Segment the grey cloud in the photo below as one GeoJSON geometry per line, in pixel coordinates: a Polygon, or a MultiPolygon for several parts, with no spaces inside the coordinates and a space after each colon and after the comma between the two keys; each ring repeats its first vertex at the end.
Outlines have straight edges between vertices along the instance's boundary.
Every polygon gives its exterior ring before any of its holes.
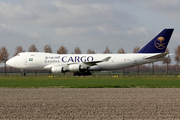
{"type": "MultiPolygon", "coordinates": [[[[29,46],[35,43],[39,51],[43,51],[43,47],[47,44],[50,44],[53,49],[53,52],[56,52],[58,48],[62,45],[66,46],[69,53],[72,53],[73,49],[78,46],[80,47],[83,53],[86,53],[87,49],[92,48],[97,53],[102,53],[107,45],[112,52],[117,52],[119,48],[123,47],[126,52],[132,52],[134,47],[137,45],[141,47],[154,37],[159,31],[163,25],[159,26],[154,25],[155,21],[148,21],[144,22],[142,18],[132,10],[135,8],[139,10],[135,11],[144,10],[145,14],[141,17],[147,17],[145,12],[157,13],[164,15],[173,16],[178,18],[179,14],[177,13],[180,11],[178,7],[179,2],[175,3],[167,3],[171,1],[170,0],[166,3],[163,3],[164,0],[160,1],[160,0],[155,1],[155,0],[150,1],[138,0],[18,0],[21,1],[17,3],[13,1],[12,3],[8,1],[0,2],[0,36],[1,46],[6,45],[11,52],[11,56],[13,54],[16,46],[21,45],[27,51],[29,46]],[[124,8],[119,6],[125,5],[124,8]]],[[[176,45],[178,44],[178,37],[172,37],[177,40],[176,45]]],[[[178,30],[176,36],[180,36],[178,30]]],[[[158,20],[161,17],[156,16],[158,20]]]]}
{"type": "Polygon", "coordinates": [[[8,3],[5,3],[1,2],[0,5],[0,13],[1,17],[0,19],[7,20],[13,22],[13,21],[16,22],[24,20],[29,20],[33,18],[33,19],[38,17],[37,16],[34,12],[33,12],[28,9],[27,9],[24,7],[20,5],[12,5],[8,3]]]}
{"type": "MultiPolygon", "coordinates": [[[[60,0],[60,2],[67,4],[75,4],[73,5],[77,4],[79,5],[86,4],[94,4],[99,3],[108,4],[112,4],[117,2],[121,2],[118,0],[60,0]]],[[[53,2],[59,2],[59,0],[53,0],[53,2]]]]}
{"type": "MultiPolygon", "coordinates": [[[[24,46],[27,51],[27,47],[31,44],[36,44],[41,48],[37,48],[41,50],[46,43],[51,43],[54,49],[58,49],[58,46],[62,45],[66,45],[70,49],[69,51],[71,54],[72,48],[77,46],[82,47],[82,50],[86,51],[86,48],[90,48],[90,46],[95,46],[96,49],[101,49],[98,44],[94,45],[94,42],[101,44],[103,43],[105,48],[107,44],[113,46],[109,40],[116,38],[113,43],[119,42],[118,36],[125,36],[123,31],[129,29],[130,25],[134,24],[137,20],[135,16],[122,10],[122,9],[116,7],[112,4],[106,4],[110,1],[101,2],[103,1],[92,1],[88,4],[86,3],[76,4],[72,3],[68,3],[62,0],[60,4],[57,0],[52,2],[40,0],[41,1],[31,0],[27,0],[22,4],[16,5],[8,3],[1,3],[2,6],[7,8],[5,9],[1,9],[2,12],[0,12],[3,16],[2,18],[7,21],[11,24],[15,22],[17,26],[21,28],[19,32],[15,34],[11,32],[7,33],[11,37],[5,36],[0,38],[7,39],[14,42],[14,46],[20,45],[24,46]],[[9,11],[13,11],[13,15],[8,16],[9,11]],[[56,36],[57,33],[60,36],[56,36]],[[51,38],[47,36],[52,36],[51,38]]],[[[102,50],[95,50],[98,51],[102,50]]]]}
{"type": "Polygon", "coordinates": [[[180,1],[178,0],[148,0],[150,1],[142,0],[122,0],[121,2],[125,3],[126,4],[132,5],[132,4],[146,9],[150,9],[152,11],[157,12],[162,14],[176,19],[180,19],[180,1]]]}
{"type": "Polygon", "coordinates": [[[8,3],[0,3],[0,14],[2,19],[18,24],[27,24],[44,26],[49,27],[64,27],[81,26],[79,27],[86,26],[84,27],[89,26],[98,25],[102,23],[108,23],[115,24],[119,22],[119,23],[130,24],[134,22],[135,18],[133,15],[125,13],[124,11],[120,9],[115,7],[111,4],[103,4],[91,2],[92,4],[70,4],[66,4],[66,2],[55,1],[51,3],[44,1],[26,0],[26,2],[22,5],[12,5],[8,3]]]}

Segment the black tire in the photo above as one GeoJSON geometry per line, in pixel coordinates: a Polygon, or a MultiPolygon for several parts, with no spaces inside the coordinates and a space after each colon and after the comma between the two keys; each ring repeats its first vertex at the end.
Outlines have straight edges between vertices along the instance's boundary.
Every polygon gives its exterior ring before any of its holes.
{"type": "Polygon", "coordinates": [[[26,73],[22,73],[22,76],[26,76],[26,73]]]}
{"type": "Polygon", "coordinates": [[[85,72],[76,72],[75,71],[74,76],[91,76],[93,74],[89,71],[85,72]]]}
{"type": "Polygon", "coordinates": [[[75,76],[80,76],[80,73],[79,72],[75,72],[74,75],[75,76]]]}

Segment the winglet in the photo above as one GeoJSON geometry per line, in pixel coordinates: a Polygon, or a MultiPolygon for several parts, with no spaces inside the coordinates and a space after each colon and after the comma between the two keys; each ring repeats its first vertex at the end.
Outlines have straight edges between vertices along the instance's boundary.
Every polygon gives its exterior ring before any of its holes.
{"type": "Polygon", "coordinates": [[[174,29],[165,29],[160,33],[153,39],[141,49],[136,53],[164,53],[166,49],[172,34],[174,29]]]}

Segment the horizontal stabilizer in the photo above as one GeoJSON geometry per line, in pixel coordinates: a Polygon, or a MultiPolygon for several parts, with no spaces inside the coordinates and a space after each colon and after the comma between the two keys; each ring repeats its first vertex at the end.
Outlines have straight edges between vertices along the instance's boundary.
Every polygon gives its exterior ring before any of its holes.
{"type": "Polygon", "coordinates": [[[149,57],[145,57],[145,59],[158,59],[166,56],[168,53],[160,53],[149,57]]]}

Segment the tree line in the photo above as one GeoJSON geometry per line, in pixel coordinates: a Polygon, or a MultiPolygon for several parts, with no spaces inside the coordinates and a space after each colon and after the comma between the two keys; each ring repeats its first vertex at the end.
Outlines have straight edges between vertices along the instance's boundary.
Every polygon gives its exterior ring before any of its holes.
{"type": "MultiPolygon", "coordinates": [[[[0,48],[0,63],[4,63],[8,60],[9,56],[9,54],[7,48],[4,46],[0,48]]],[[[175,51],[174,49],[175,55],[174,60],[176,61],[176,65],[178,65],[180,62],[180,45],[178,45],[175,49],[175,51]]],[[[68,54],[68,50],[65,46],[61,46],[57,51],[58,54],[68,54]]],[[[28,48],[28,52],[39,52],[39,51],[36,46],[37,45],[33,44],[28,48]]],[[[19,53],[24,52],[26,51],[21,47],[23,46],[18,46],[15,48],[15,52],[14,56],[15,56],[19,53]]],[[[52,53],[52,49],[50,45],[45,45],[44,48],[44,52],[47,53],[52,53]]],[[[82,53],[79,47],[75,47],[73,52],[71,53],[74,54],[82,54],[82,53]]],[[[168,71],[168,66],[171,62],[171,58],[169,56],[169,59],[165,60],[162,61],[162,64],[167,64],[167,73],[168,71]]],[[[108,45],[103,52],[103,54],[108,54],[113,53],[109,50],[108,45]]],[[[120,48],[117,52],[117,53],[122,54],[126,53],[124,52],[126,51],[122,48],[120,48]]],[[[91,49],[88,49],[87,52],[87,54],[95,54],[95,51],[91,49]]],[[[133,53],[137,52],[137,50],[138,52],[140,48],[141,47],[138,46],[134,47],[133,53]]],[[[169,50],[167,47],[166,51],[169,55],[169,50]]],[[[138,75],[139,73],[139,69],[140,69],[138,65],[137,70],[138,68],[138,75]]]]}

